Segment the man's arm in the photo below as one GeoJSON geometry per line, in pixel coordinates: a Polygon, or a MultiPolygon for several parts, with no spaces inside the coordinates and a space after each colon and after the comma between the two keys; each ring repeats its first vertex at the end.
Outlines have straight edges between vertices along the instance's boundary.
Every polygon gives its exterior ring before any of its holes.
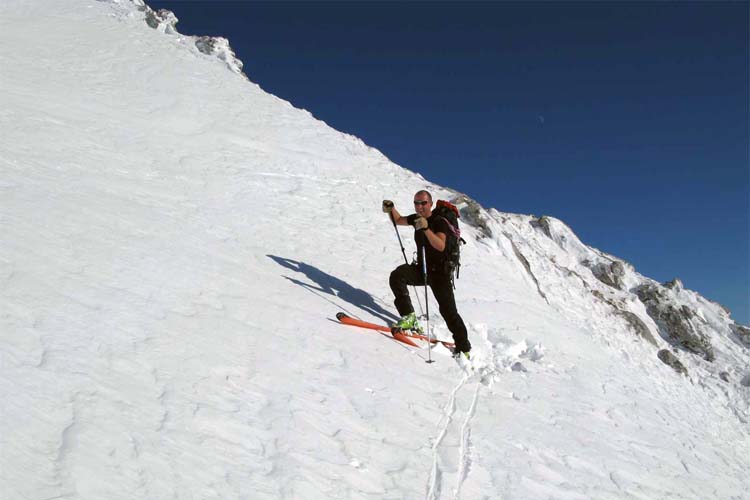
{"type": "Polygon", "coordinates": [[[442,232],[434,232],[429,229],[423,230],[431,246],[440,252],[444,251],[445,247],[446,238],[447,238],[446,234],[442,232]]]}
{"type": "Polygon", "coordinates": [[[391,215],[396,224],[399,225],[405,226],[409,225],[407,217],[403,216],[400,215],[400,214],[395,207],[391,210],[391,215]]]}
{"type": "MultiPolygon", "coordinates": [[[[428,220],[423,217],[417,217],[414,221],[414,226],[417,231],[424,231],[424,234],[431,246],[439,252],[444,252],[446,239],[447,238],[446,233],[439,231],[434,231],[429,228],[428,220]]],[[[443,227],[441,226],[435,228],[440,229],[443,227]]]]}

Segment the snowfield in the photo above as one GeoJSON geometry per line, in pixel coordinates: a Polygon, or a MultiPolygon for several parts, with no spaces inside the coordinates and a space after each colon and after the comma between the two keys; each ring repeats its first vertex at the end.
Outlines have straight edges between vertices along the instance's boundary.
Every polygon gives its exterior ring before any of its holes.
{"type": "MultiPolygon", "coordinates": [[[[617,258],[586,246],[558,219],[489,210],[394,163],[356,138],[339,132],[247,80],[226,44],[215,54],[201,52],[194,38],[145,22],[150,12],[141,2],[125,0],[4,0],[0,5],[0,345],[0,496],[4,499],[536,499],[750,499],[750,334],[721,307],[676,283],[657,284],[617,258]],[[437,198],[462,200],[464,246],[456,297],[473,346],[473,366],[462,370],[444,348],[414,349],[380,333],[338,324],[337,311],[380,324],[395,319],[387,275],[403,261],[393,227],[380,209],[381,199],[391,199],[408,214],[414,191],[426,188],[437,198]],[[659,359],[670,354],[681,363],[682,375],[659,359]]],[[[451,339],[430,295],[431,326],[438,338],[451,339]]],[[[409,254],[415,250],[410,230],[400,229],[409,254]]]]}

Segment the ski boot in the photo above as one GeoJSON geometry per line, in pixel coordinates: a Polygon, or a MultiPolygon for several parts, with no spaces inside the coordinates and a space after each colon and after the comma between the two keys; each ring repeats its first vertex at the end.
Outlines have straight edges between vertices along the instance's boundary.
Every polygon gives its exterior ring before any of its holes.
{"type": "Polygon", "coordinates": [[[413,312],[402,317],[397,323],[392,326],[392,331],[408,331],[420,334],[420,335],[424,333],[423,327],[419,324],[416,314],[413,312]]]}
{"type": "Polygon", "coordinates": [[[453,358],[457,361],[461,360],[466,361],[471,361],[470,352],[462,352],[458,350],[454,350],[453,353],[453,358]]]}

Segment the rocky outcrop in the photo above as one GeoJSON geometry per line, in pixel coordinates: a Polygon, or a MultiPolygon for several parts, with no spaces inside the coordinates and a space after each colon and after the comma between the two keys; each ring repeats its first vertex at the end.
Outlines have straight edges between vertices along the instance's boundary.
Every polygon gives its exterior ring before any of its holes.
{"type": "Polygon", "coordinates": [[[618,310],[618,313],[628,324],[633,331],[639,336],[647,341],[654,346],[658,346],[657,342],[647,325],[635,314],[629,311],[618,310]]]}
{"type": "Polygon", "coordinates": [[[684,288],[682,281],[677,278],[663,284],[664,287],[668,289],[673,290],[676,292],[681,292],[684,288]]]}
{"type": "Polygon", "coordinates": [[[551,219],[547,216],[542,216],[537,219],[531,222],[533,227],[541,229],[548,238],[553,238],[551,226],[551,219]]]}
{"type": "Polygon", "coordinates": [[[511,235],[506,233],[505,235],[510,242],[513,249],[514,253],[517,258],[521,263],[529,276],[536,286],[537,291],[542,298],[549,304],[549,300],[546,296],[542,290],[538,280],[534,274],[532,270],[529,262],[527,258],[525,257],[511,237],[511,235]]]}
{"type": "MultiPolygon", "coordinates": [[[[144,11],[149,8],[146,4],[144,0],[130,0],[136,7],[139,11],[144,11]]],[[[101,1],[109,1],[107,0],[98,0],[101,1]]]]}
{"type": "Polygon", "coordinates": [[[536,219],[531,220],[530,225],[534,228],[543,232],[543,234],[553,241],[563,250],[568,252],[585,253],[586,249],[585,245],[580,241],[571,228],[566,225],[563,221],[549,216],[544,215],[536,219]]]}
{"type": "MultiPolygon", "coordinates": [[[[239,74],[244,75],[242,71],[243,65],[242,61],[237,58],[234,52],[231,48],[226,38],[205,36],[193,37],[178,37],[178,42],[182,44],[189,43],[194,40],[195,47],[202,53],[216,57],[225,62],[228,68],[232,71],[239,74]]],[[[154,10],[145,3],[144,0],[130,0],[137,10],[143,13],[144,20],[148,26],[162,33],[173,35],[179,35],[177,28],[178,19],[172,11],[165,9],[154,10]]],[[[100,0],[119,4],[120,0],[100,0]]]]}
{"type": "Polygon", "coordinates": [[[671,367],[677,372],[684,375],[689,374],[686,368],[672,352],[666,349],[658,351],[658,357],[662,362],[671,367]]]}
{"type": "Polygon", "coordinates": [[[610,263],[598,263],[590,266],[591,271],[598,280],[609,286],[620,290],[624,289],[623,277],[625,276],[625,267],[623,263],[619,261],[614,261],[610,263]]]}
{"type": "Polygon", "coordinates": [[[634,313],[626,309],[625,305],[619,301],[605,297],[599,290],[593,290],[592,294],[599,299],[611,306],[615,314],[625,320],[631,330],[637,335],[656,347],[659,345],[647,325],[634,313]]]}
{"type": "Polygon", "coordinates": [[[714,361],[715,357],[714,351],[707,336],[700,332],[693,321],[696,316],[695,312],[686,305],[680,303],[668,292],[672,291],[667,287],[654,284],[646,284],[639,287],[635,290],[638,297],[646,306],[647,312],[662,330],[666,339],[673,344],[696,354],[702,355],[707,361],[714,361]]]}
{"type": "Polygon", "coordinates": [[[161,9],[157,11],[152,10],[150,7],[145,6],[144,10],[145,12],[145,22],[152,28],[163,33],[172,34],[177,34],[176,24],[178,23],[178,19],[173,12],[166,9],[161,9]]]}
{"type": "Polygon", "coordinates": [[[463,194],[458,194],[449,201],[458,207],[462,221],[479,230],[481,236],[491,238],[494,234],[489,226],[489,221],[486,215],[486,210],[477,202],[471,198],[463,194]]]}
{"type": "Polygon", "coordinates": [[[215,56],[227,63],[227,66],[236,73],[242,73],[243,63],[236,56],[234,52],[231,48],[227,39],[222,37],[217,37],[201,36],[196,39],[195,44],[199,51],[205,54],[215,56]]]}
{"type": "Polygon", "coordinates": [[[731,327],[734,334],[739,338],[740,342],[746,346],[746,347],[750,347],[750,328],[740,325],[735,322],[731,327]]]}

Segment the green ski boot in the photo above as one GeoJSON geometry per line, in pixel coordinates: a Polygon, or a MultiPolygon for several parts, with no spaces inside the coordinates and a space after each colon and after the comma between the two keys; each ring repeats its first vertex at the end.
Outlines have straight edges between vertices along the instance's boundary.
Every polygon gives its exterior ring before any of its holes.
{"type": "Polygon", "coordinates": [[[461,360],[470,361],[471,357],[469,352],[463,352],[456,350],[453,352],[453,356],[457,361],[461,360]]]}
{"type": "Polygon", "coordinates": [[[422,335],[424,331],[422,327],[419,323],[416,314],[413,312],[402,317],[393,327],[394,329],[401,330],[406,330],[414,332],[422,335]]]}

